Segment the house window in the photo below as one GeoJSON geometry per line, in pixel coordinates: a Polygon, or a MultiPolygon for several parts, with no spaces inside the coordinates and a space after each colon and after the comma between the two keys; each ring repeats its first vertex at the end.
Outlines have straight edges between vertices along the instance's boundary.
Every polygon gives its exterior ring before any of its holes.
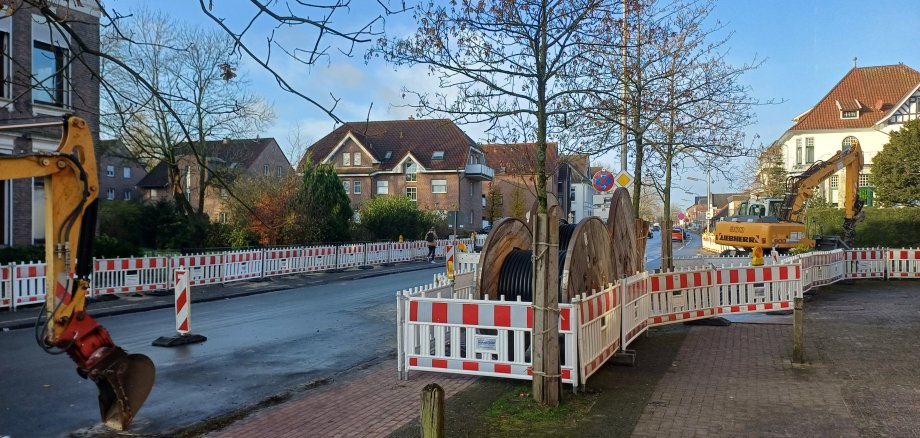
{"type": "Polygon", "coordinates": [[[220,190],[220,195],[219,195],[221,199],[226,199],[229,197],[229,193],[227,189],[223,187],[221,187],[220,190]]]}
{"type": "Polygon", "coordinates": [[[343,187],[346,194],[349,194],[350,192],[351,181],[347,180],[344,180],[343,183],[343,187]]]}
{"type": "Polygon", "coordinates": [[[125,190],[123,194],[123,199],[126,201],[130,201],[132,198],[132,191],[130,190],[125,190]]]}
{"type": "Polygon", "coordinates": [[[842,148],[845,152],[847,150],[855,144],[859,144],[859,142],[857,138],[853,136],[849,136],[845,138],[844,139],[842,143],[842,148]]]}
{"type": "Polygon", "coordinates": [[[8,77],[10,69],[10,64],[11,54],[9,48],[9,42],[10,40],[8,32],[0,32],[0,56],[3,56],[0,60],[0,97],[10,97],[10,94],[8,77]]]}
{"type": "Polygon", "coordinates": [[[109,188],[111,189],[108,189],[106,194],[108,200],[114,200],[115,198],[115,189],[109,188]]]}
{"type": "Polygon", "coordinates": [[[376,193],[379,195],[386,195],[389,193],[388,186],[388,181],[377,181],[377,188],[376,193]]]}
{"type": "Polygon", "coordinates": [[[271,172],[270,165],[268,164],[264,164],[263,167],[263,175],[265,176],[269,176],[271,172]]]}
{"type": "Polygon", "coordinates": [[[443,160],[444,158],[444,151],[434,151],[432,155],[432,160],[443,160]]]}
{"type": "Polygon", "coordinates": [[[838,189],[839,183],[839,176],[837,175],[832,175],[829,181],[831,191],[832,190],[838,189]]]}
{"type": "Polygon", "coordinates": [[[805,140],[806,146],[805,144],[806,156],[806,163],[809,164],[814,163],[814,137],[807,137],[805,140]]]}
{"type": "Polygon", "coordinates": [[[36,41],[33,48],[32,59],[32,71],[33,75],[32,84],[32,97],[35,102],[61,106],[65,105],[64,87],[67,78],[65,73],[67,69],[65,62],[67,55],[67,50],[45,43],[36,41]]]}
{"type": "Polygon", "coordinates": [[[415,162],[409,159],[404,166],[405,178],[407,182],[413,182],[417,181],[417,166],[415,162]]]}
{"type": "Polygon", "coordinates": [[[106,168],[106,176],[114,178],[115,176],[115,167],[112,165],[107,165],[106,168]]]}
{"type": "Polygon", "coordinates": [[[801,165],[803,156],[802,151],[802,140],[803,139],[800,138],[796,139],[796,165],[801,165]]]}
{"type": "Polygon", "coordinates": [[[361,181],[354,181],[354,188],[353,193],[356,194],[361,194],[362,190],[362,186],[361,181]]]}
{"type": "Polygon", "coordinates": [[[860,173],[858,180],[858,186],[861,187],[872,187],[870,183],[869,182],[869,175],[864,173],[860,173]]]}
{"type": "Polygon", "coordinates": [[[226,224],[227,222],[227,214],[224,212],[220,212],[219,215],[219,222],[222,224],[226,224]]]}
{"type": "Polygon", "coordinates": [[[276,169],[276,175],[279,179],[280,178],[283,176],[282,171],[282,166],[277,166],[276,169]]]}
{"type": "Polygon", "coordinates": [[[859,116],[859,112],[855,110],[849,110],[845,111],[841,111],[841,118],[844,119],[857,119],[859,116]]]}
{"type": "Polygon", "coordinates": [[[351,155],[349,152],[345,152],[342,156],[342,165],[345,166],[350,166],[351,164],[351,155]]]}
{"type": "Polygon", "coordinates": [[[129,167],[123,167],[123,178],[126,179],[130,179],[131,177],[131,168],[129,167]]]}
{"type": "Polygon", "coordinates": [[[158,193],[157,189],[150,189],[149,191],[149,195],[151,199],[153,199],[157,198],[158,194],[158,193]]]}
{"type": "Polygon", "coordinates": [[[406,196],[411,200],[414,202],[417,202],[417,189],[414,187],[407,187],[406,190],[406,196]]]}
{"type": "Polygon", "coordinates": [[[359,152],[357,152],[353,154],[353,165],[356,166],[360,166],[361,164],[361,153],[359,152]]]}
{"type": "Polygon", "coordinates": [[[392,151],[387,151],[385,154],[384,159],[388,160],[389,159],[392,157],[392,151]]]}
{"type": "Polygon", "coordinates": [[[431,180],[431,193],[447,193],[447,180],[431,180]]]}

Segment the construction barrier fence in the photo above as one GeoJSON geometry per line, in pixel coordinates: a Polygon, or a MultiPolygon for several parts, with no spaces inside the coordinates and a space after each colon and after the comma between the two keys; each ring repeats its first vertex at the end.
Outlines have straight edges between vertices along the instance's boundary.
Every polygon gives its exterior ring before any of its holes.
{"type": "MultiPolygon", "coordinates": [[[[580,386],[618,351],[623,351],[651,327],[725,315],[792,309],[794,300],[808,290],[849,278],[885,278],[908,278],[920,278],[920,250],[855,249],[813,252],[785,258],[772,265],[760,266],[705,266],[658,273],[643,272],[623,279],[599,291],[586,291],[568,303],[560,303],[560,321],[563,381],[580,386]]],[[[477,253],[458,259],[467,273],[457,275],[457,282],[450,282],[442,275],[431,285],[397,292],[398,372],[406,380],[411,369],[521,379],[532,379],[530,348],[532,332],[533,303],[474,299],[477,253]]]]}
{"type": "MultiPolygon", "coordinates": [[[[379,265],[420,260],[427,256],[427,242],[423,241],[385,242],[281,248],[249,249],[168,257],[162,256],[127,258],[102,258],[93,260],[93,272],[88,296],[135,293],[173,289],[175,284],[173,271],[181,267],[187,268],[190,286],[227,283],[283,275],[379,265]]],[[[19,306],[44,303],[46,290],[45,263],[40,262],[0,264],[0,309],[15,309],[19,306]]],[[[438,240],[441,253],[449,245],[462,245],[472,251],[473,239],[438,240]]],[[[461,272],[469,272],[469,265],[461,265],[461,272]]]]}

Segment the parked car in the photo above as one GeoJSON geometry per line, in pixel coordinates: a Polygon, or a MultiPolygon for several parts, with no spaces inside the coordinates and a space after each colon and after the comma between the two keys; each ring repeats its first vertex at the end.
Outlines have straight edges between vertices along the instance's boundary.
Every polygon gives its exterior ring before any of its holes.
{"type": "Polygon", "coordinates": [[[490,225],[487,225],[482,228],[478,230],[477,229],[477,234],[487,234],[491,231],[492,227],[491,223],[490,225]]]}
{"type": "Polygon", "coordinates": [[[674,241],[674,240],[682,242],[685,240],[685,233],[683,229],[679,227],[675,227],[672,229],[671,236],[671,240],[674,241]]]}
{"type": "Polygon", "coordinates": [[[656,231],[657,232],[661,230],[660,225],[659,223],[654,223],[652,226],[652,231],[656,231]]]}

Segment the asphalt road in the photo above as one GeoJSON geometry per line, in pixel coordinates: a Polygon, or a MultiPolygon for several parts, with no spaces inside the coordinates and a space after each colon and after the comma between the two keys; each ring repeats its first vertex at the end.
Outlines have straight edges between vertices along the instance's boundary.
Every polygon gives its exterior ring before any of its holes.
{"type": "MultiPolygon", "coordinates": [[[[142,353],[151,357],[157,368],[157,382],[131,429],[134,433],[163,433],[252,404],[284,390],[326,377],[393,352],[395,348],[395,290],[430,282],[433,269],[389,275],[196,304],[192,309],[192,331],[209,337],[205,343],[173,348],[151,347],[154,338],[175,334],[172,309],[167,309],[100,318],[100,322],[109,330],[116,343],[132,353],[142,353]]],[[[98,425],[99,418],[95,384],[76,375],[72,362],[65,356],[49,356],[35,345],[32,330],[23,329],[0,333],[0,437],[20,438],[62,436],[73,431],[98,425]]]]}
{"type": "MultiPolygon", "coordinates": [[[[688,238],[683,242],[674,241],[672,247],[673,247],[674,257],[680,258],[685,257],[692,257],[697,255],[701,249],[701,239],[698,234],[688,233],[688,238]]],[[[647,241],[646,252],[646,270],[650,272],[661,267],[661,232],[654,232],[654,237],[647,241]]],[[[664,234],[668,237],[668,233],[664,234]]]]}

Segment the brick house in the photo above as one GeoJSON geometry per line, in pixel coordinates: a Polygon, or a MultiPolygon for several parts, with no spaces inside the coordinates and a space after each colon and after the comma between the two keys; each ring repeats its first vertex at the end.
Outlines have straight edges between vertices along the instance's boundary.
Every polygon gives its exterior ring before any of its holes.
{"type": "Polygon", "coordinates": [[[457,212],[457,229],[474,230],[483,226],[483,182],[493,180],[493,170],[488,166],[482,150],[452,121],[444,119],[420,120],[400,120],[345,123],[309,147],[305,158],[315,163],[333,163],[356,212],[363,203],[377,196],[403,195],[415,200],[421,209],[440,212],[452,222],[448,212],[457,212]]]}
{"type": "MultiPolygon", "coordinates": [[[[71,35],[50,24],[33,8],[17,2],[12,15],[6,16],[8,6],[3,7],[0,13],[0,63],[0,121],[12,121],[38,117],[59,117],[72,112],[87,120],[97,146],[99,126],[99,58],[80,52],[76,44],[71,45],[71,35]]],[[[16,246],[42,243],[44,239],[44,196],[43,178],[0,181],[0,246],[16,246]]],[[[77,4],[73,2],[53,1],[58,14],[87,48],[99,50],[99,9],[92,0],[77,4]]],[[[60,142],[61,130],[57,128],[30,128],[23,130],[0,132],[0,155],[11,155],[55,150],[60,142]]]]}
{"type": "MultiPolygon", "coordinates": [[[[197,152],[205,156],[208,167],[213,172],[219,172],[221,177],[229,182],[242,175],[258,177],[284,178],[292,173],[292,166],[275,139],[271,138],[257,139],[219,140],[206,142],[204,149],[197,152]]],[[[178,178],[174,178],[170,173],[170,167],[164,162],[159,163],[137,184],[144,202],[168,201],[173,200],[174,189],[171,181],[178,181],[187,199],[193,207],[197,209],[200,194],[202,167],[187,146],[179,145],[177,157],[178,178]]],[[[224,188],[211,181],[211,176],[206,176],[202,211],[213,221],[225,223],[227,218],[224,204],[230,196],[224,188]]]]}
{"type": "MultiPolygon", "coordinates": [[[[815,105],[793,119],[794,125],[775,142],[782,148],[787,172],[791,176],[799,174],[817,161],[829,158],[842,148],[858,141],[864,153],[865,166],[859,177],[860,197],[865,199],[868,207],[873,205],[873,190],[868,181],[873,159],[888,141],[890,132],[899,130],[905,122],[920,118],[920,73],[904,64],[853,68],[815,105]]],[[[842,171],[821,183],[819,191],[830,205],[837,205],[839,199],[843,199],[842,171]]]]}
{"type": "Polygon", "coordinates": [[[141,194],[137,187],[138,183],[146,176],[148,172],[142,163],[138,162],[119,140],[104,140],[99,142],[97,149],[97,165],[99,184],[99,197],[101,201],[123,200],[127,201],[139,199],[141,194]]]}
{"type": "MultiPolygon", "coordinates": [[[[536,143],[516,143],[514,144],[488,144],[482,145],[488,165],[496,170],[495,179],[489,184],[486,196],[487,211],[486,215],[491,220],[507,217],[516,217],[523,219],[536,200],[536,143]]],[[[555,197],[562,211],[566,216],[562,218],[574,223],[590,214],[590,207],[584,208],[585,201],[582,197],[588,194],[580,183],[585,181],[588,167],[588,158],[584,155],[559,155],[557,143],[549,142],[546,151],[547,192],[555,197]]]]}

